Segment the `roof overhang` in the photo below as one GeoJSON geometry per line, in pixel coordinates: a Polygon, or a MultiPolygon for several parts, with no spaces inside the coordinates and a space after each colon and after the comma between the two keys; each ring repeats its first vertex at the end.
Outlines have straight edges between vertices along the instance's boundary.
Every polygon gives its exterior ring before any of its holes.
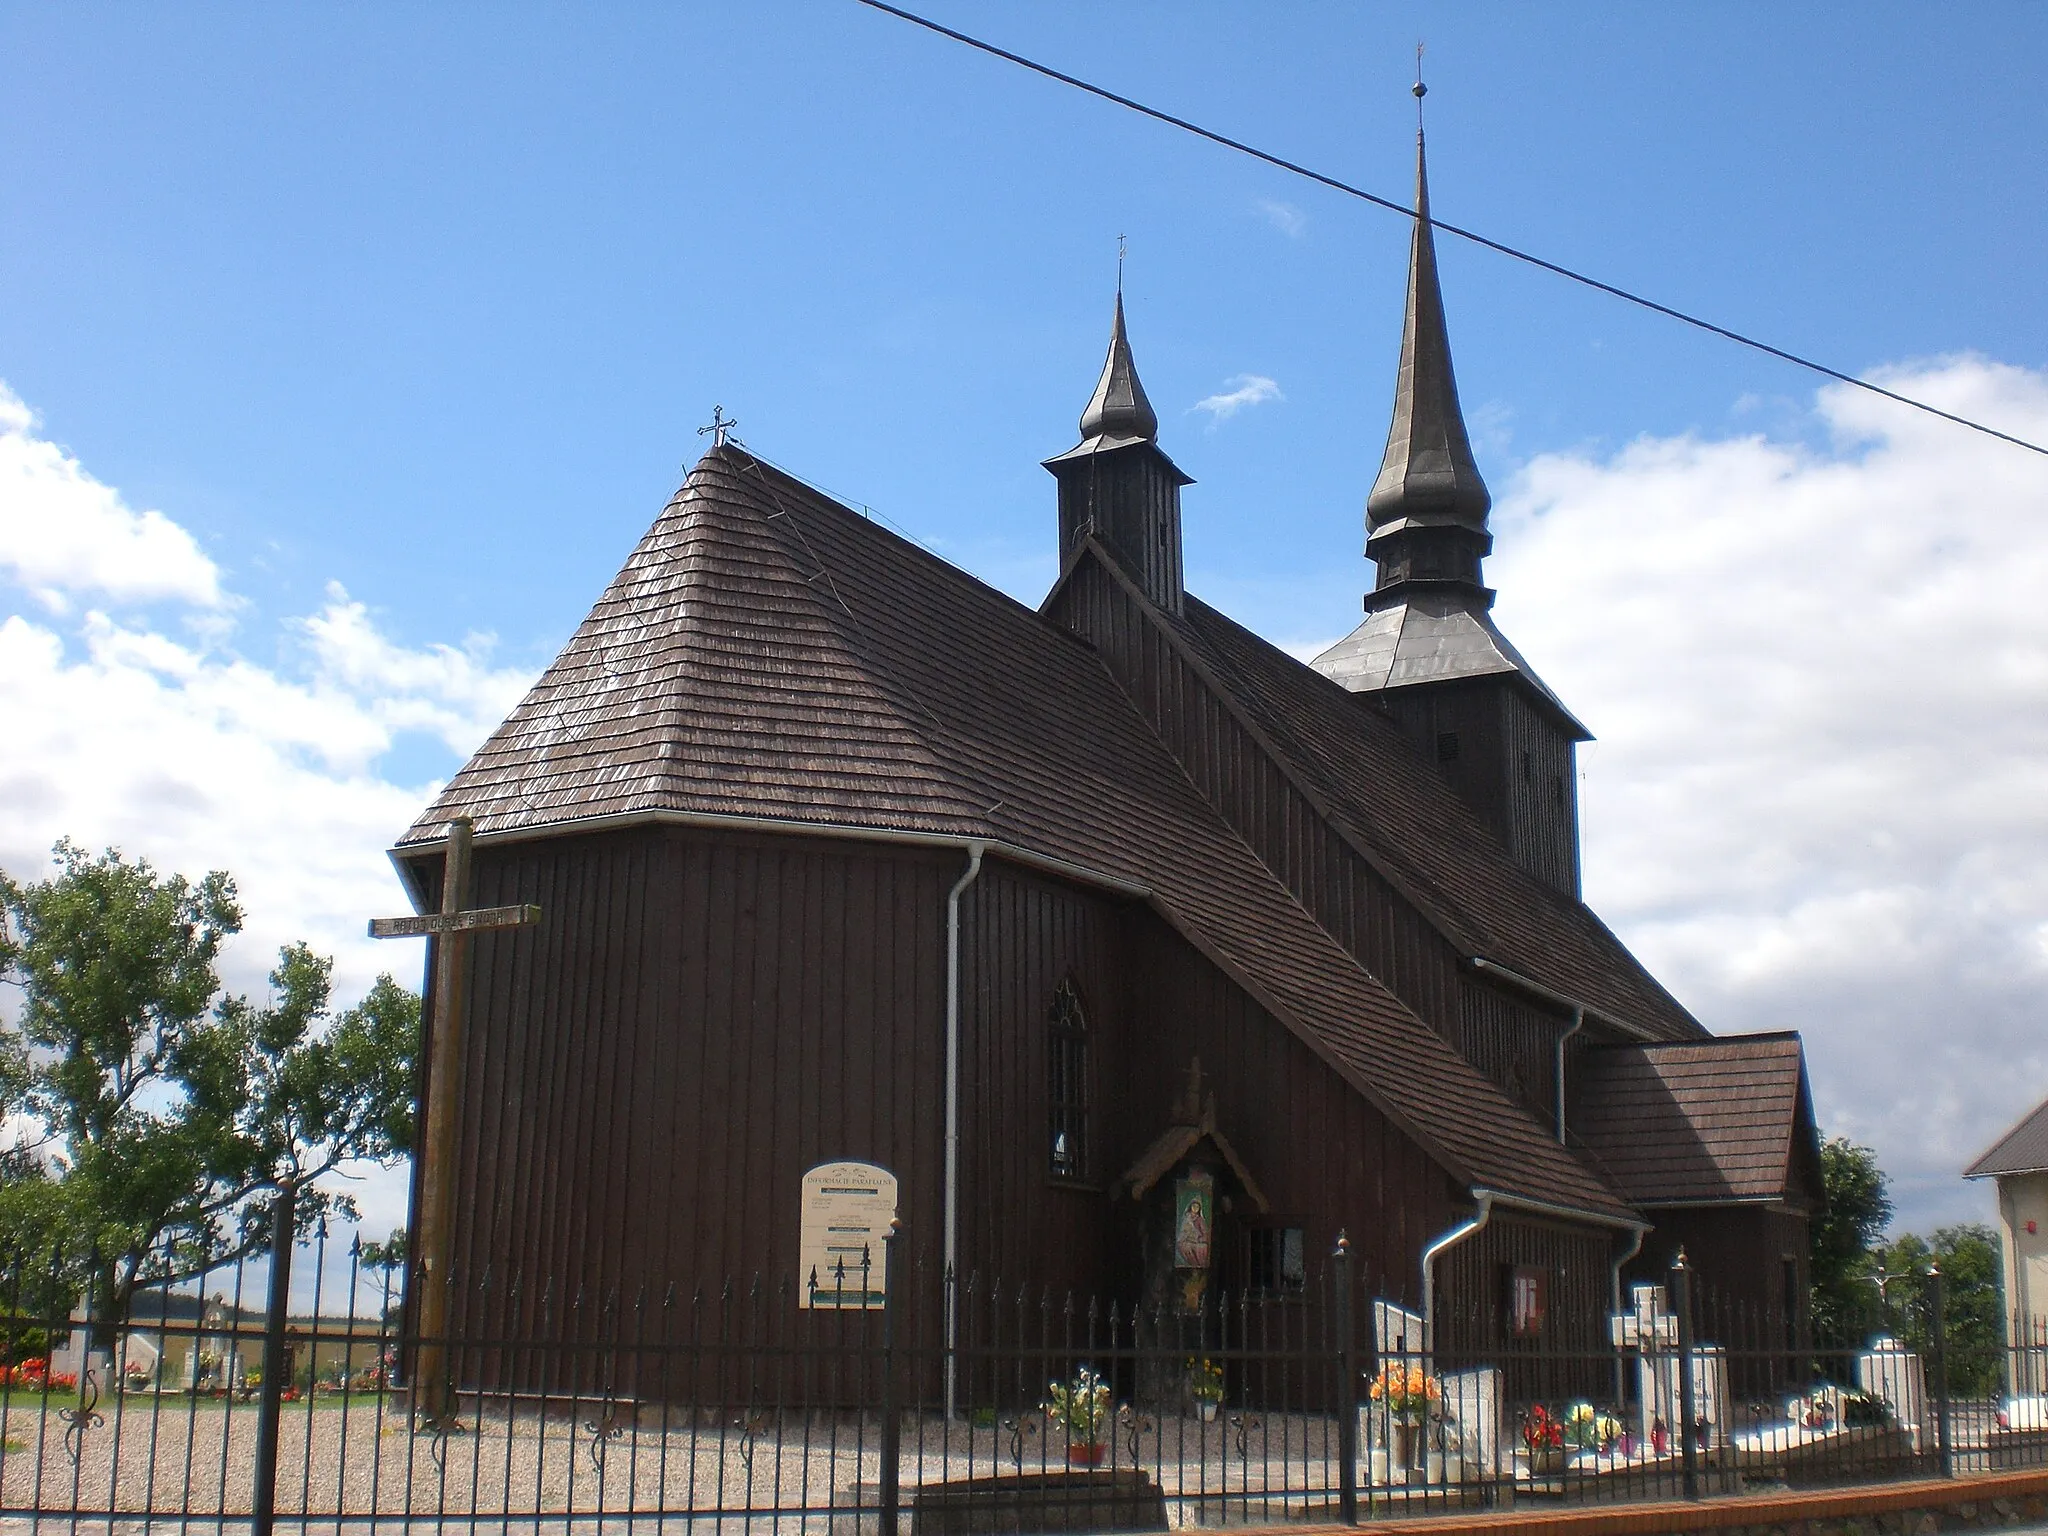
{"type": "MultiPolygon", "coordinates": [[[[978,845],[986,854],[1133,899],[1149,900],[1153,894],[1149,888],[1114,875],[989,836],[969,833],[944,833],[855,824],[668,809],[655,809],[572,819],[545,825],[475,833],[474,846],[512,844],[651,826],[682,826],[734,832],[773,832],[966,852],[978,845]]],[[[426,910],[426,896],[414,879],[407,860],[444,851],[448,843],[445,837],[396,845],[387,852],[417,912],[426,910]]]]}
{"type": "Polygon", "coordinates": [[[1515,1210],[1559,1220],[1595,1225],[1619,1231],[1648,1232],[1654,1225],[1633,1217],[1550,1203],[1512,1194],[1487,1186],[1473,1185],[1469,1191],[1476,1200],[1484,1195],[1496,1208],[1515,1210]]]}

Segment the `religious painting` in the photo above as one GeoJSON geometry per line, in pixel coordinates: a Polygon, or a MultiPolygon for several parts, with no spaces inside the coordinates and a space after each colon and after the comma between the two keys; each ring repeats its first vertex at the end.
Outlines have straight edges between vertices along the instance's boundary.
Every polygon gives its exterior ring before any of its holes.
{"type": "Polygon", "coordinates": [[[1542,1335],[1548,1308],[1548,1271],[1538,1266],[1509,1266],[1507,1273],[1507,1294],[1509,1331],[1513,1338],[1536,1338],[1542,1335]]]}
{"type": "Polygon", "coordinates": [[[1175,1188],[1174,1264],[1177,1269],[1207,1272],[1212,1260],[1214,1209],[1214,1182],[1204,1176],[1177,1181],[1175,1188]]]}

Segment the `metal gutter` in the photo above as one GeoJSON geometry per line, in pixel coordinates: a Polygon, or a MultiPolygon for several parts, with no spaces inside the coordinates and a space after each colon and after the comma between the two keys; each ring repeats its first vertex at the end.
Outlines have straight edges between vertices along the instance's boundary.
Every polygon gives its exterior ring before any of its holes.
{"type": "MultiPolygon", "coordinates": [[[[986,836],[950,833],[931,833],[874,826],[735,814],[662,809],[605,814],[535,827],[478,832],[474,840],[478,846],[594,833],[640,826],[677,825],[731,831],[765,831],[967,852],[978,843],[987,853],[1013,863],[1084,883],[1128,898],[1150,899],[1151,888],[1080,864],[986,836]]],[[[387,852],[417,910],[424,899],[406,871],[405,859],[444,850],[446,837],[398,845],[387,852]]]]}
{"type": "Polygon", "coordinates": [[[1467,960],[1474,970],[1528,993],[1561,1009],[1573,1011],[1611,1026],[1645,1043],[1688,1043],[1683,1041],[1669,1042],[1636,1024],[1590,1006],[1582,1000],[1557,991],[1518,972],[1478,955],[1473,955],[1467,960]]]}
{"type": "Polygon", "coordinates": [[[1556,1219],[1600,1226],[1615,1230],[1647,1230],[1654,1225],[1632,1217],[1591,1211],[1475,1186],[1472,1192],[1476,1198],[1483,1195],[1498,1206],[1556,1219]]]}

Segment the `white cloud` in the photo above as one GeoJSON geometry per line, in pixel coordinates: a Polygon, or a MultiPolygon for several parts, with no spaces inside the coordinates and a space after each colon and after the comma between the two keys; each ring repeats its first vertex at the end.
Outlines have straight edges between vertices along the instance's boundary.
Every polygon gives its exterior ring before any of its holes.
{"type": "Polygon", "coordinates": [[[43,607],[60,615],[69,609],[69,594],[87,590],[120,601],[172,599],[212,609],[224,601],[218,570],[189,532],[156,510],[134,511],[116,490],[98,481],[61,447],[39,436],[36,416],[12,390],[0,382],[0,574],[33,590],[43,607]]]}
{"type": "Polygon", "coordinates": [[[1254,201],[1254,209],[1275,228],[1292,240],[1304,239],[1307,230],[1308,218],[1304,211],[1290,202],[1260,197],[1254,201]]]}
{"type": "MultiPolygon", "coordinates": [[[[1982,1215],[1989,1200],[1956,1175],[2005,1125],[2048,1093],[2048,1034],[2039,1021],[2048,979],[2048,629],[2048,461],[1845,386],[1821,391],[1817,418],[1835,446],[1820,452],[1764,437],[1643,439],[1608,458],[1550,454],[1530,463],[1501,497],[1490,573],[1504,629],[1601,740],[1583,752],[1588,899],[1709,1026],[1724,1031],[1796,1027],[1806,1037],[1823,1127],[1876,1145],[1909,1223],[1982,1215]]],[[[2048,440],[2048,376],[1971,357],[1889,371],[1888,385],[2036,440],[2048,440]]]]}
{"type": "Polygon", "coordinates": [[[1189,410],[1209,413],[1211,427],[1234,416],[1241,410],[1274,400],[1285,400],[1276,380],[1256,374],[1240,374],[1224,381],[1223,391],[1197,401],[1189,410]]]}
{"type": "MultiPolygon", "coordinates": [[[[262,667],[229,649],[230,626],[215,622],[231,599],[184,530],[157,512],[135,517],[118,495],[35,434],[33,416],[0,385],[0,549],[71,495],[96,522],[66,548],[45,544],[35,574],[62,600],[0,617],[0,867],[19,878],[40,877],[60,835],[190,875],[224,867],[237,877],[248,925],[224,956],[223,977],[232,989],[258,992],[281,944],[300,937],[336,957],[337,1000],[351,1002],[381,970],[417,987],[422,956],[418,944],[376,944],[364,935],[365,919],[408,909],[384,850],[407,827],[437,786],[393,782],[379,764],[402,732],[430,734],[457,760],[473,749],[521,695],[530,674],[490,664],[488,637],[414,651],[382,633],[365,605],[333,586],[319,612],[286,623],[285,666],[262,667]],[[159,621],[122,620],[75,600],[80,593],[182,600],[159,621]],[[159,561],[163,582],[151,588],[135,572],[141,559],[159,561]]],[[[357,1192],[373,1232],[404,1220],[403,1176],[375,1173],[357,1192]]]]}

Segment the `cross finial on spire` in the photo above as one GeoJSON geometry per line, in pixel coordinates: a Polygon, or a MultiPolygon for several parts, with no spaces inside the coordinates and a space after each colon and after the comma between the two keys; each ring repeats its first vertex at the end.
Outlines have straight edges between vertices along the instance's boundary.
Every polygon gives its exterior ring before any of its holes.
{"type": "Polygon", "coordinates": [[[1418,126],[1418,136],[1423,131],[1423,106],[1422,99],[1427,95],[1427,87],[1423,79],[1423,66],[1424,44],[1418,39],[1416,50],[1416,79],[1411,91],[1417,100],[1418,126]]]}
{"type": "Polygon", "coordinates": [[[1123,289],[1124,264],[1127,248],[1127,237],[1121,232],[1118,237],[1117,266],[1117,294],[1120,300],[1123,289]]]}
{"type": "Polygon", "coordinates": [[[713,437],[712,447],[716,449],[725,446],[732,431],[738,424],[737,420],[723,417],[722,405],[715,405],[712,422],[697,429],[697,435],[702,436],[709,435],[713,437]]]}

